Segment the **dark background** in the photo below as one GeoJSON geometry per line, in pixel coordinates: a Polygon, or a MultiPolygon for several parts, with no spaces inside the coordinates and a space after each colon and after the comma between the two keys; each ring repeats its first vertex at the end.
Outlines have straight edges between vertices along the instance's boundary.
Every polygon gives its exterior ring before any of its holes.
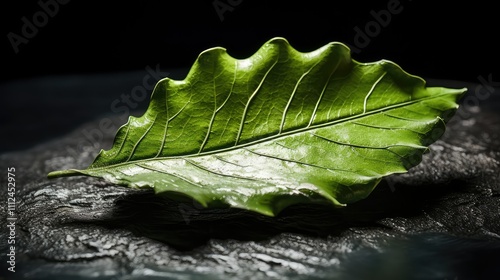
{"type": "MultiPolygon", "coordinates": [[[[70,131],[85,121],[110,113],[110,104],[124,93],[130,93],[133,87],[141,84],[147,66],[154,68],[158,66],[172,78],[182,79],[200,52],[215,46],[225,47],[229,54],[237,58],[245,58],[253,54],[263,43],[276,36],[285,37],[296,50],[305,52],[314,50],[331,41],[340,41],[352,46],[354,60],[365,62],[388,59],[397,63],[408,72],[425,78],[453,80],[477,83],[479,76],[500,82],[498,46],[498,10],[494,7],[479,1],[438,4],[429,1],[391,0],[362,2],[358,1],[272,1],[238,0],[178,1],[151,0],[143,1],[117,1],[113,2],[70,0],[65,5],[52,0],[35,1],[10,1],[3,4],[0,12],[2,57],[1,61],[0,92],[2,99],[0,118],[3,132],[9,135],[0,140],[0,151],[28,148],[38,142],[70,131]],[[40,27],[25,42],[18,45],[17,54],[8,36],[22,36],[26,24],[23,17],[31,23],[43,10],[41,3],[52,3],[51,10],[55,11],[53,3],[57,3],[57,11],[46,18],[38,17],[40,27]],[[372,35],[361,40],[359,30],[366,33],[367,26],[372,35]],[[387,12],[388,6],[398,2],[396,13],[387,12]],[[384,24],[376,23],[377,14],[385,20],[384,24]]],[[[135,110],[144,109],[148,103],[146,99],[135,110]]]]}
{"type": "MultiPolygon", "coordinates": [[[[364,30],[367,24],[375,19],[370,12],[386,9],[390,0],[365,2],[355,1],[260,1],[250,0],[166,1],[162,0],[134,1],[117,1],[113,4],[96,1],[69,0],[67,4],[59,4],[59,10],[27,43],[19,45],[19,51],[16,55],[6,35],[11,32],[21,35],[22,17],[32,20],[34,14],[42,9],[36,1],[11,1],[4,3],[1,10],[2,46],[2,79],[24,78],[30,76],[42,76],[50,74],[91,73],[144,69],[145,65],[160,65],[164,68],[189,67],[201,51],[214,46],[223,46],[235,57],[242,58],[251,55],[266,41],[275,36],[285,37],[299,51],[311,51],[331,41],[340,41],[356,47],[354,27],[364,30]],[[213,3],[236,4],[224,12],[222,22],[213,3]]],[[[411,73],[426,77],[474,81],[481,75],[495,74],[499,62],[498,47],[498,10],[493,6],[476,1],[456,2],[450,5],[421,1],[400,0],[402,11],[391,16],[390,22],[372,37],[368,45],[352,55],[354,59],[365,62],[383,59],[393,60],[411,73]]]]}

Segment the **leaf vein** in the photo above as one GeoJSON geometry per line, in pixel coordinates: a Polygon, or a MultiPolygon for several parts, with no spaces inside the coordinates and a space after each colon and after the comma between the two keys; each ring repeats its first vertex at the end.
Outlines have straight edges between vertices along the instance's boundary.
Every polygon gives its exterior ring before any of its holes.
{"type": "Polygon", "coordinates": [[[272,65],[266,72],[259,84],[255,90],[249,98],[246,104],[243,112],[241,121],[236,139],[235,144],[236,145],[237,145],[240,139],[243,128],[245,121],[248,109],[252,100],[257,94],[264,82],[270,72],[278,62],[279,60],[279,56],[278,56],[275,61],[272,65]]]}
{"type": "Polygon", "coordinates": [[[152,171],[161,173],[169,175],[177,178],[200,188],[204,188],[205,187],[192,181],[177,174],[176,174],[159,169],[145,164],[137,163],[135,165],[144,169],[150,170],[152,171]]]}
{"type": "Polygon", "coordinates": [[[127,162],[130,161],[130,160],[135,153],[136,150],[139,144],[140,144],[147,134],[149,132],[156,122],[156,121],[158,114],[155,114],[154,120],[153,121],[149,127],[146,130],[143,134],[138,140],[135,144],[131,151],[130,151],[128,159],[126,160],[127,162]]]}
{"type": "Polygon", "coordinates": [[[323,136],[313,133],[312,135],[319,138],[336,144],[353,147],[357,148],[372,149],[379,149],[388,150],[392,147],[396,147],[400,146],[414,148],[422,148],[422,149],[426,148],[426,147],[419,145],[398,144],[394,144],[382,147],[363,146],[361,145],[354,144],[348,143],[344,143],[339,141],[333,140],[323,136]]]}
{"type": "Polygon", "coordinates": [[[199,169],[213,174],[216,175],[225,177],[229,177],[237,179],[241,179],[253,181],[260,181],[255,179],[245,177],[227,174],[222,173],[214,171],[210,169],[196,163],[191,160],[185,159],[184,160],[193,166],[199,169]]]}
{"type": "Polygon", "coordinates": [[[292,92],[288,101],[283,112],[282,118],[278,134],[281,134],[283,130],[286,118],[287,113],[290,106],[300,84],[303,78],[310,73],[310,71],[321,61],[319,61],[312,65],[310,69],[309,69],[304,73],[301,76],[297,81],[292,92]]]}
{"type": "Polygon", "coordinates": [[[374,90],[381,80],[383,79],[387,72],[384,72],[375,82],[372,86],[371,88],[367,94],[364,99],[363,108],[363,114],[365,114],[367,110],[367,103],[368,99],[374,91],[374,90]]]}
{"type": "Polygon", "coordinates": [[[389,127],[374,125],[362,123],[354,121],[350,122],[353,124],[371,128],[389,130],[405,130],[413,132],[417,134],[424,135],[426,134],[412,129],[400,127],[389,127]]]}
{"type": "Polygon", "coordinates": [[[299,161],[288,159],[282,158],[277,156],[269,155],[262,153],[257,152],[246,148],[242,148],[245,150],[253,154],[264,157],[286,162],[294,163],[311,167],[327,170],[334,173],[337,172],[345,172],[352,173],[358,175],[360,174],[356,172],[351,170],[340,169],[334,168],[330,168],[314,164],[299,161]]]}
{"type": "Polygon", "coordinates": [[[330,83],[331,78],[338,67],[340,63],[340,59],[339,59],[333,68],[328,77],[328,78],[323,87],[319,97],[316,103],[310,120],[307,126],[308,127],[310,127],[312,124],[316,116],[317,111],[322,100],[327,87],[330,83]]]}

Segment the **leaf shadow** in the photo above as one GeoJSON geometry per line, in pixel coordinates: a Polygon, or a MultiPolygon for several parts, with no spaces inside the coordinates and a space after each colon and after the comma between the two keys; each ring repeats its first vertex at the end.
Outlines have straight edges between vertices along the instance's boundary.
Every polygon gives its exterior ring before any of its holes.
{"type": "Polygon", "coordinates": [[[111,215],[91,222],[108,228],[124,228],[140,236],[144,236],[167,244],[179,250],[192,250],[207,243],[211,239],[229,239],[253,241],[264,240],[276,235],[287,232],[304,234],[319,237],[325,237],[329,235],[336,235],[353,228],[387,228],[378,221],[385,218],[394,217],[409,217],[421,215],[423,209],[431,207],[452,189],[456,190],[466,183],[461,180],[429,185],[410,185],[399,183],[395,185],[383,180],[371,194],[365,199],[342,208],[337,208],[327,205],[294,205],[287,208],[274,218],[245,210],[232,208],[206,209],[196,203],[188,203],[175,201],[167,197],[155,194],[151,191],[136,192],[117,199],[111,215]]]}

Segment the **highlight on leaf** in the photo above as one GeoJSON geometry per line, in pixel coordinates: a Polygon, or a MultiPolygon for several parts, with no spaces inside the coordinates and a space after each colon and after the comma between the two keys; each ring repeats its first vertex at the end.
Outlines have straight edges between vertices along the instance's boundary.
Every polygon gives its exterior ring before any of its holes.
{"type": "Polygon", "coordinates": [[[130,117],[128,122],[118,130],[112,148],[106,151],[102,150],[90,166],[82,170],[75,169],[51,172],[49,178],[78,175],[100,177],[110,182],[135,188],[152,188],[155,192],[176,198],[187,196],[208,207],[224,205],[253,211],[272,216],[292,204],[305,203],[325,203],[341,206],[366,198],[383,177],[396,173],[401,173],[418,164],[427,147],[442,135],[446,122],[457,108],[457,101],[466,90],[427,86],[422,78],[408,74],[393,62],[385,60],[369,63],[360,63],[352,59],[348,47],[341,43],[330,43],[314,51],[305,53],[294,50],[284,38],[274,38],[264,44],[254,55],[245,59],[236,59],[228,55],[224,48],[215,47],[201,53],[184,80],[161,79],[153,90],[148,110],[140,117],[130,117]]]}

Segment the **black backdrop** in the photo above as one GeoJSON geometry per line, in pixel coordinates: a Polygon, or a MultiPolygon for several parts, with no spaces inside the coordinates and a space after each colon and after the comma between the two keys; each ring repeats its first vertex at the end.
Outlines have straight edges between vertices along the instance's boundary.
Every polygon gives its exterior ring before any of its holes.
{"type": "Polygon", "coordinates": [[[385,59],[393,60],[409,72],[425,77],[449,79],[476,82],[479,75],[496,77],[498,72],[499,55],[497,54],[498,12],[493,6],[476,1],[470,2],[455,1],[451,4],[437,4],[430,1],[390,0],[362,2],[356,1],[262,1],[240,0],[174,1],[155,0],[139,1],[117,1],[113,4],[101,1],[61,0],[43,0],[39,1],[10,1],[2,4],[1,12],[2,46],[2,79],[14,79],[52,74],[89,73],[143,69],[147,65],[159,65],[163,68],[189,67],[201,51],[214,46],[223,46],[235,57],[242,58],[250,55],[267,40],[276,36],[285,37],[299,51],[311,51],[331,41],[340,41],[357,48],[352,58],[364,62],[385,59]],[[35,27],[36,31],[27,29],[23,37],[24,17],[35,27]]]}

